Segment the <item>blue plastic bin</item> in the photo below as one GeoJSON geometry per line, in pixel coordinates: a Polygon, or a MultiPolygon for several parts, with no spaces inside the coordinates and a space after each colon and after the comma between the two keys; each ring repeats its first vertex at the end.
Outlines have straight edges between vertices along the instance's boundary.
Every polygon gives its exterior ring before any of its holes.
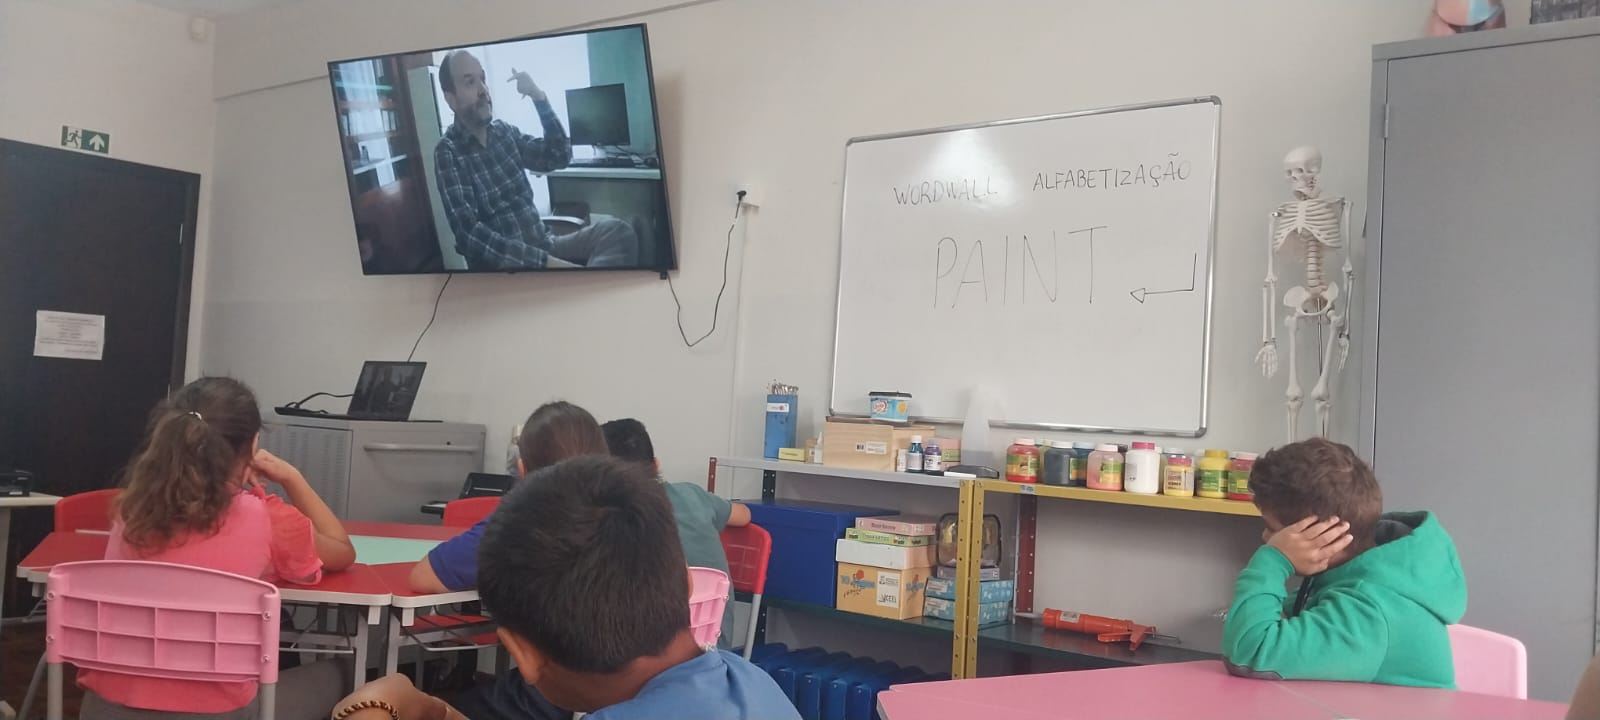
{"type": "Polygon", "coordinates": [[[827,607],[835,607],[836,541],[843,536],[845,530],[854,526],[857,518],[896,515],[898,511],[885,509],[791,500],[745,501],[750,509],[753,522],[767,531],[774,540],[764,597],[780,598],[827,607]]]}

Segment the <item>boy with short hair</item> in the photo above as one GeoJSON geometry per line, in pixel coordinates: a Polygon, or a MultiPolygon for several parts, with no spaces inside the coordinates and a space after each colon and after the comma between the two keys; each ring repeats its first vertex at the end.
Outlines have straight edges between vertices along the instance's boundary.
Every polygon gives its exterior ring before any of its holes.
{"type": "Polygon", "coordinates": [[[1239,575],[1224,631],[1223,652],[1230,672],[1241,675],[1285,679],[1354,681],[1425,687],[1454,688],[1453,662],[1446,626],[1460,621],[1466,605],[1466,586],[1453,543],[1432,514],[1425,511],[1382,513],[1382,493],[1370,468],[1347,446],[1316,438],[1271,450],[1254,465],[1250,485],[1266,526],[1263,545],[1239,575]],[[1305,577],[1292,599],[1285,587],[1292,574],[1305,577]]]}
{"type": "MultiPolygon", "coordinates": [[[[666,492],[645,467],[614,458],[589,456],[569,460],[541,471],[508,494],[492,518],[480,545],[480,595],[500,625],[499,636],[523,678],[559,706],[589,713],[593,720],[638,720],[679,717],[713,720],[799,720],[799,714],[771,678],[738,656],[721,650],[701,651],[688,628],[689,579],[666,492]]],[[[363,687],[339,705],[335,715],[351,720],[384,720],[396,715],[405,719],[452,720],[464,717],[444,703],[413,688],[403,676],[391,676],[363,687]]]]}
{"type": "MultiPolygon", "coordinates": [[[[749,508],[716,495],[693,483],[666,483],[663,479],[663,485],[672,508],[688,566],[712,568],[728,573],[729,565],[720,538],[721,531],[726,527],[741,527],[749,524],[751,519],[749,508]]],[[[655,455],[652,441],[643,423],[632,417],[605,422],[601,427],[612,456],[648,467],[659,479],[659,461],[655,455]]],[[[732,648],[734,643],[733,602],[725,606],[718,643],[719,647],[732,648]]]]}

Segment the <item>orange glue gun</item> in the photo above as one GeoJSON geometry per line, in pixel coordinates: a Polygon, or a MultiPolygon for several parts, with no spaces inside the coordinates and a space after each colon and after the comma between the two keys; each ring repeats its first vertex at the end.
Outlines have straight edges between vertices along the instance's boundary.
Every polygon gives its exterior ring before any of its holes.
{"type": "Polygon", "coordinates": [[[1125,641],[1129,642],[1130,651],[1136,651],[1146,638],[1155,638],[1177,643],[1178,637],[1158,634],[1155,627],[1142,625],[1126,620],[1069,611],[1046,609],[1042,614],[1041,619],[1044,625],[1049,628],[1094,635],[1099,642],[1110,643],[1125,641]]]}

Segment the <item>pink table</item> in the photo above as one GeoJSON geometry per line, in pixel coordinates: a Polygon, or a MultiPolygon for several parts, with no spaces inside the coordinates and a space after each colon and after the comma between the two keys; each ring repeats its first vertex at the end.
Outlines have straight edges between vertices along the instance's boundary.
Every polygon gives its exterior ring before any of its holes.
{"type": "Polygon", "coordinates": [[[1463,692],[1348,683],[1261,681],[1229,676],[1218,661],[1205,661],[1088,671],[1000,677],[897,686],[879,696],[880,713],[888,720],[937,720],[991,716],[1071,718],[1133,717],[1196,720],[1335,720],[1342,717],[1366,720],[1473,720],[1560,720],[1565,714],[1564,704],[1519,700],[1463,692]]]}

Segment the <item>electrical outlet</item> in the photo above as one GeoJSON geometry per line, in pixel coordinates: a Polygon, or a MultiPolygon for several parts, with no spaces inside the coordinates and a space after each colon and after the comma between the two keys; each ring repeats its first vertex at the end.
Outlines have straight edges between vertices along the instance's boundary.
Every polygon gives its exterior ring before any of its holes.
{"type": "Polygon", "coordinates": [[[758,187],[755,183],[747,182],[743,182],[736,185],[735,189],[736,197],[738,192],[745,192],[744,196],[740,201],[742,206],[748,208],[759,208],[764,199],[758,187]]]}

